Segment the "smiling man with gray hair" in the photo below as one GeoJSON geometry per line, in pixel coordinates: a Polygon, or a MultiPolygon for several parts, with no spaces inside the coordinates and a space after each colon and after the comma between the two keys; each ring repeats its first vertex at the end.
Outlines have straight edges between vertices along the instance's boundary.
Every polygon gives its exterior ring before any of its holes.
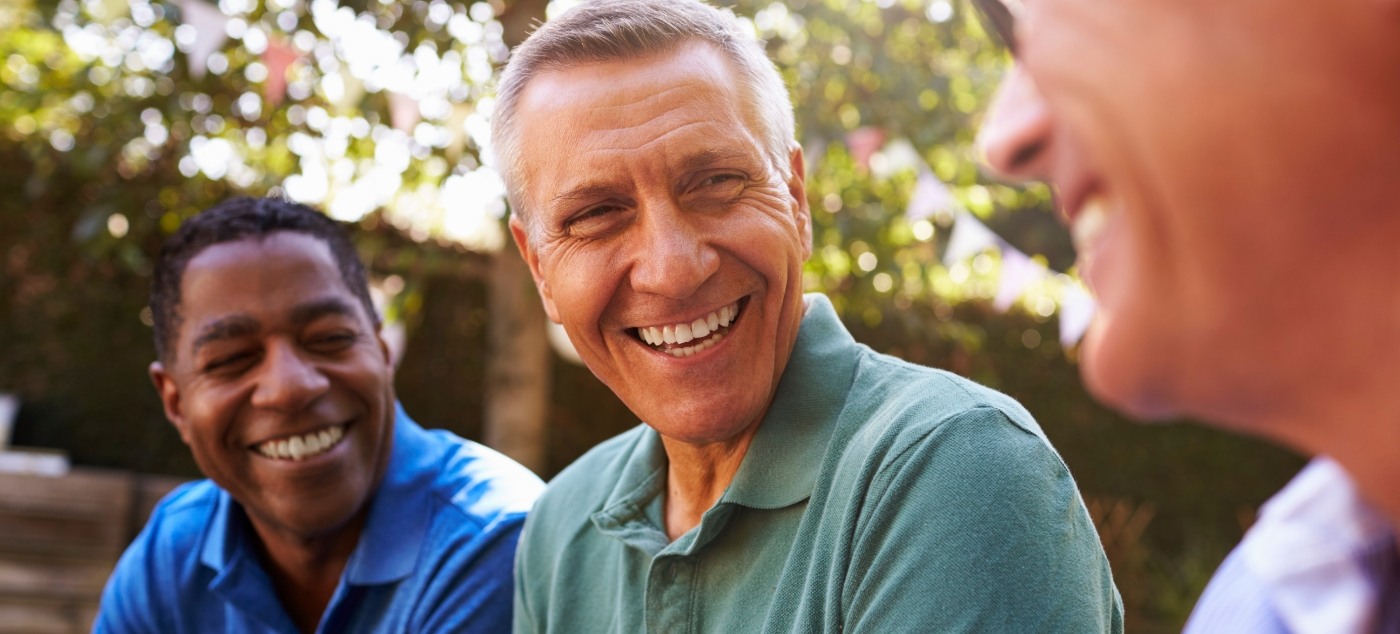
{"type": "Polygon", "coordinates": [[[646,423],[593,449],[555,479],[527,523],[517,561],[516,632],[904,632],[1118,632],[1122,610],[1098,538],[1069,473],[1027,411],[1005,396],[952,375],[882,356],[853,341],[822,294],[802,294],[802,266],[811,249],[811,221],[804,187],[805,169],[785,86],[760,45],[731,14],[691,0],[624,0],[586,3],[541,28],[516,51],[501,81],[492,137],[512,204],[511,228],[551,319],[562,324],[586,365],[646,423]]]}

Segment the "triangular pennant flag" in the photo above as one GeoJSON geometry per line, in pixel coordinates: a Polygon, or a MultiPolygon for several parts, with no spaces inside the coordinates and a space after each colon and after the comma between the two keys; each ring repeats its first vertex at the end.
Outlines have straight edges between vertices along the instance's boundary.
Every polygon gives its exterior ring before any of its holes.
{"type": "Polygon", "coordinates": [[[947,266],[998,245],[1001,241],[994,233],[968,212],[960,211],[956,214],[955,223],[946,248],[943,255],[943,264],[947,266]]]}
{"type": "Polygon", "coordinates": [[[1067,348],[1073,346],[1082,338],[1092,322],[1096,311],[1096,304],[1092,297],[1079,282],[1070,280],[1065,286],[1064,294],[1059,307],[1059,317],[1060,341],[1062,346],[1067,348]]]}
{"type": "Polygon", "coordinates": [[[915,188],[911,194],[909,205],[906,211],[906,218],[911,221],[915,221],[951,211],[955,208],[956,202],[947,186],[939,180],[927,166],[920,166],[915,188]]]}
{"type": "Polygon", "coordinates": [[[1049,275],[1048,271],[1045,267],[1014,247],[1007,246],[1002,250],[1000,279],[997,293],[993,301],[993,306],[1000,312],[1005,312],[1023,293],[1027,287],[1049,275]]]}
{"type": "Polygon", "coordinates": [[[229,19],[217,7],[202,0],[179,0],[182,22],[194,28],[195,38],[187,53],[191,76],[197,79],[202,78],[207,73],[207,63],[210,56],[221,48],[227,40],[226,25],[229,19]]]}
{"type": "Polygon", "coordinates": [[[294,47],[283,42],[274,40],[269,42],[262,56],[263,62],[267,69],[267,77],[264,87],[264,98],[271,106],[275,107],[284,99],[286,91],[288,72],[291,66],[300,59],[300,54],[294,47]]]}
{"type": "Polygon", "coordinates": [[[391,127],[411,135],[414,128],[421,119],[420,109],[417,101],[411,97],[397,92],[388,92],[391,127]]]}
{"type": "Polygon", "coordinates": [[[868,170],[871,157],[884,145],[886,134],[883,128],[868,126],[851,131],[847,134],[846,141],[849,150],[858,167],[862,170],[868,170]]]}

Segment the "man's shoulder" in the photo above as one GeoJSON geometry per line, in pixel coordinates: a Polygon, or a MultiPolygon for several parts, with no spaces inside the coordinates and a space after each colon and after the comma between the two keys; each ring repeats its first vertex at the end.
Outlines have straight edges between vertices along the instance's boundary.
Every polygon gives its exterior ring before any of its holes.
{"type": "Polygon", "coordinates": [[[441,451],[441,459],[432,465],[415,464],[412,468],[425,470],[425,475],[431,478],[431,489],[437,501],[479,525],[489,525],[502,520],[522,516],[530,510],[544,488],[543,482],[530,470],[508,457],[479,443],[459,437],[445,430],[423,430],[424,437],[441,451]]]}
{"type": "Polygon", "coordinates": [[[111,580],[120,585],[123,581],[139,585],[151,583],[154,574],[163,585],[183,576],[181,572],[191,568],[198,561],[200,548],[212,522],[217,521],[216,510],[221,497],[228,495],[210,480],[198,480],[181,485],[161,499],[156,505],[141,532],[125,550],[111,580]]]}
{"type": "Polygon", "coordinates": [[[193,548],[207,530],[210,522],[214,520],[214,511],[221,498],[228,494],[210,480],[202,479],[180,485],[161,499],[152,510],[144,531],[150,532],[152,544],[164,547],[176,547],[193,548]]]}
{"type": "Polygon", "coordinates": [[[863,424],[878,427],[901,427],[917,433],[969,416],[1001,420],[1022,431],[1045,439],[1043,432],[1031,414],[1014,399],[998,391],[947,371],[915,364],[862,347],[847,407],[863,415],[863,424]]]}
{"type": "Polygon", "coordinates": [[[648,428],[644,425],[639,425],[594,447],[563,470],[551,480],[535,509],[535,514],[541,516],[569,517],[571,521],[588,521],[588,515],[601,508],[617,484],[624,468],[632,457],[648,428]]]}

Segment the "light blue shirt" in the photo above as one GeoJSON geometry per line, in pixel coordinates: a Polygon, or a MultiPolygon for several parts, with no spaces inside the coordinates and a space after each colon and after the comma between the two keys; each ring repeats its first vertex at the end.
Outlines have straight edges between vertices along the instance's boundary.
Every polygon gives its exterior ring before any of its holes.
{"type": "MultiPolygon", "coordinates": [[[[364,530],[322,619],[317,632],[509,632],[511,617],[512,562],[525,514],[543,488],[539,479],[525,468],[494,451],[441,430],[425,431],[399,409],[388,470],[371,503],[364,530]]],[[[145,528],[123,555],[105,589],[95,629],[97,633],[212,633],[297,632],[260,561],[254,535],[243,508],[209,480],[183,485],[160,502],[145,528]]]]}
{"type": "Polygon", "coordinates": [[[1383,516],[1363,500],[1343,468],[1326,457],[1318,457],[1261,508],[1259,519],[1221,566],[1205,590],[1184,630],[1186,634],[1283,634],[1400,633],[1400,568],[1394,531],[1383,516]]]}

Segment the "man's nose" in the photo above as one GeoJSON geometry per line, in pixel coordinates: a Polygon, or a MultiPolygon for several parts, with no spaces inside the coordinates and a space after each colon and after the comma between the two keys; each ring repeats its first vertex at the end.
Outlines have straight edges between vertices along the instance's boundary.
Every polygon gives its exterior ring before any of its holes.
{"type": "Polygon", "coordinates": [[[1010,180],[1044,179],[1048,176],[1046,172],[1052,128],[1048,107],[1028,74],[1018,63],[1010,69],[988,111],[977,139],[985,165],[995,177],[1010,180]]]}
{"type": "Polygon", "coordinates": [[[634,291],[676,299],[684,299],[693,295],[719,268],[719,255],[712,245],[699,219],[687,217],[687,212],[670,200],[649,205],[643,212],[643,217],[637,228],[639,232],[633,245],[630,282],[634,291]]]}
{"type": "Polygon", "coordinates": [[[306,357],[306,353],[291,343],[268,344],[258,379],[258,383],[252,398],[252,404],[256,407],[286,412],[296,412],[305,408],[326,392],[330,382],[318,366],[306,357]]]}

